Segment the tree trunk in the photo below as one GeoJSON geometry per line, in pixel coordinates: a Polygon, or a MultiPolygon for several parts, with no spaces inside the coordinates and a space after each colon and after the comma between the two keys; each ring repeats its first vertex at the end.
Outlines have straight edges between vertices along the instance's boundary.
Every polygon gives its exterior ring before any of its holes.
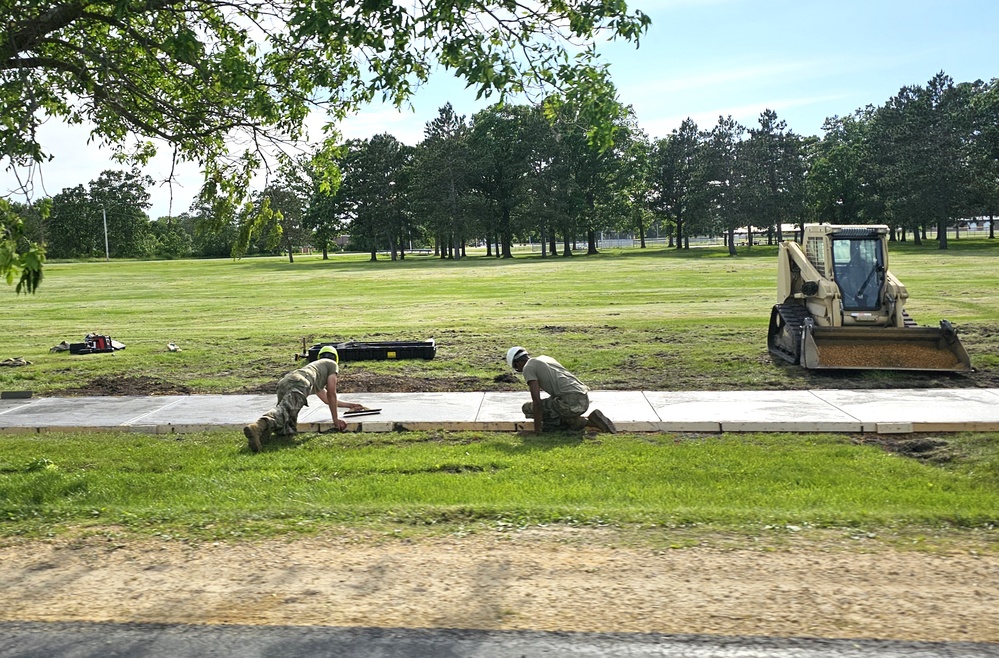
{"type": "Polygon", "coordinates": [[[570,239],[568,233],[564,233],[563,236],[563,250],[562,257],[572,257],[572,250],[570,246],[570,239]]]}
{"type": "Polygon", "coordinates": [[[377,252],[375,247],[370,248],[370,262],[374,262],[377,261],[377,252]]]}
{"type": "Polygon", "coordinates": [[[487,235],[486,240],[487,251],[486,256],[491,258],[492,254],[492,237],[491,235],[487,235]]]}
{"type": "Polygon", "coordinates": [[[727,235],[728,248],[728,252],[730,256],[734,256],[737,254],[734,241],[734,227],[729,227],[727,235]]]}
{"type": "Polygon", "coordinates": [[[938,237],[939,245],[937,249],[944,250],[948,249],[947,226],[947,222],[942,220],[937,225],[938,237]]]}
{"type": "Polygon", "coordinates": [[[325,243],[322,248],[322,260],[325,260],[324,261],[329,259],[328,252],[328,247],[325,243]]]}
{"type": "Polygon", "coordinates": [[[995,235],[994,234],[994,211],[990,210],[989,219],[989,239],[994,239],[995,235]]]}
{"type": "Polygon", "coordinates": [[[599,253],[597,249],[596,238],[596,230],[588,230],[587,235],[588,242],[588,246],[587,255],[594,255],[599,253]]]}
{"type": "Polygon", "coordinates": [[[540,238],[541,254],[541,258],[547,258],[547,249],[548,243],[546,235],[542,231],[540,238]]]}
{"type": "Polygon", "coordinates": [[[511,213],[509,207],[503,207],[502,211],[500,236],[502,245],[502,258],[512,258],[512,236],[510,227],[511,225],[511,213]]]}
{"type": "Polygon", "coordinates": [[[557,254],[557,240],[555,230],[553,229],[550,235],[549,249],[550,253],[553,257],[557,254]]]}
{"type": "Polygon", "coordinates": [[[640,244],[640,248],[646,248],[645,235],[645,231],[644,224],[642,220],[641,213],[638,213],[638,218],[636,223],[639,232],[640,244]]]}

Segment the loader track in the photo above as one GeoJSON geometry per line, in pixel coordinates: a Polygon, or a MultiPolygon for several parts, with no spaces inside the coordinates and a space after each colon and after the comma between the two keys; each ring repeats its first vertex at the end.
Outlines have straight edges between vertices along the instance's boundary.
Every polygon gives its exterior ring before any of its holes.
{"type": "Polygon", "coordinates": [[[770,353],[788,362],[796,365],[800,363],[801,335],[805,320],[808,316],[806,309],[800,305],[778,304],[773,307],[768,335],[768,348],[770,353]]]}

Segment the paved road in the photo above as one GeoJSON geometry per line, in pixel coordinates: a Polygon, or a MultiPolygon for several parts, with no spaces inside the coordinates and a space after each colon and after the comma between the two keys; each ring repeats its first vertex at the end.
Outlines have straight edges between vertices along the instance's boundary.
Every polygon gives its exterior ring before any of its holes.
{"type": "Polygon", "coordinates": [[[902,642],[863,640],[744,638],[642,634],[609,634],[448,630],[265,626],[208,626],[136,624],[0,622],[0,656],[7,658],[201,658],[207,656],[223,658],[286,658],[336,656],[364,658],[426,658],[615,657],[637,658],[666,657],[703,658],[972,658],[999,657],[999,644],[902,642]]]}

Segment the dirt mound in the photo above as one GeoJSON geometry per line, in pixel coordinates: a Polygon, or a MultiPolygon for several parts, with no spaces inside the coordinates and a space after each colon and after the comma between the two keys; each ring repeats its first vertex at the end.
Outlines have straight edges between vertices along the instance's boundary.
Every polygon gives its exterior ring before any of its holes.
{"type": "Polygon", "coordinates": [[[71,396],[119,396],[142,395],[189,395],[194,391],[188,386],[152,377],[142,376],[125,377],[119,376],[102,376],[91,380],[81,386],[59,391],[58,395],[71,396]]]}

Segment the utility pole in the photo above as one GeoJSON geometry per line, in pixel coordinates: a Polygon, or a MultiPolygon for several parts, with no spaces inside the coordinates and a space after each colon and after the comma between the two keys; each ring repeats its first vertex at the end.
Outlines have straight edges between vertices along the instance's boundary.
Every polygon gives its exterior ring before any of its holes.
{"type": "Polygon", "coordinates": [[[106,210],[104,205],[102,202],[102,210],[104,229],[105,245],[106,257],[106,261],[109,261],[109,250],[108,235],[106,214],[106,210]]]}

